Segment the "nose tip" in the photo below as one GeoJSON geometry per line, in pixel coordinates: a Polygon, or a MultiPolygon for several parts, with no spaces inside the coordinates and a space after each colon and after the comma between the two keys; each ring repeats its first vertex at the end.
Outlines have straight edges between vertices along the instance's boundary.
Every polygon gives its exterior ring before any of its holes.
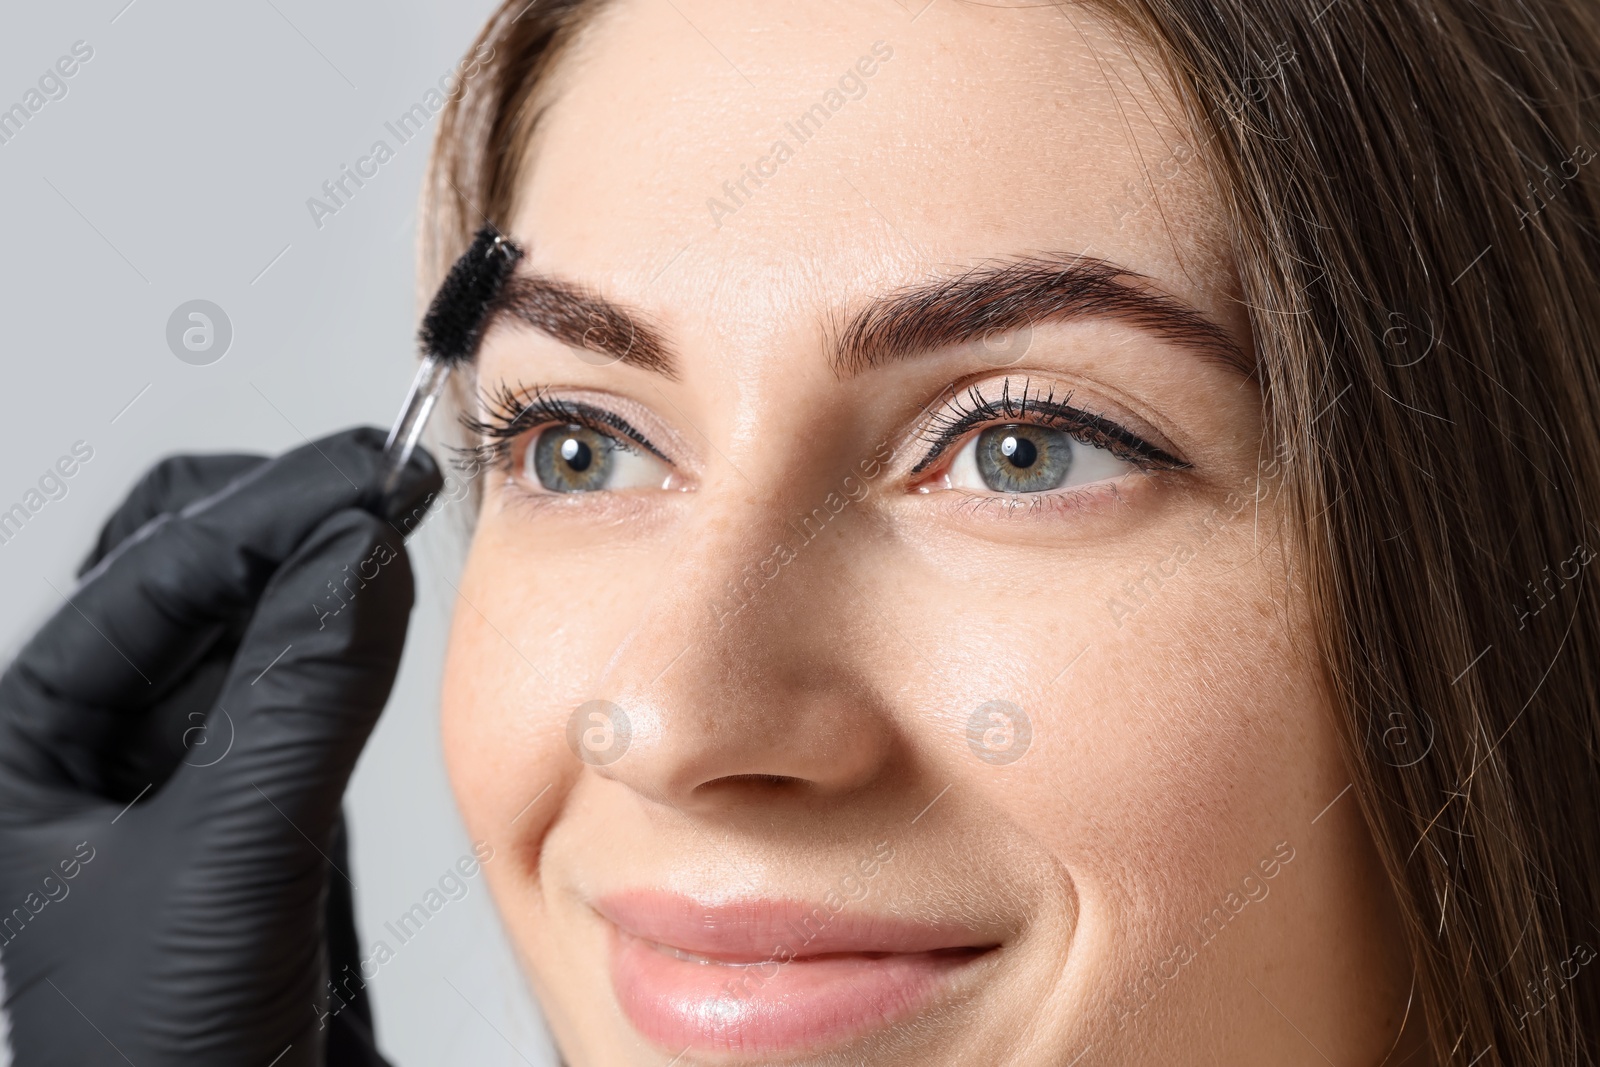
{"type": "Polygon", "coordinates": [[[575,711],[568,739],[576,754],[599,774],[624,785],[650,800],[683,808],[704,807],[751,795],[817,799],[841,796],[864,788],[880,774],[895,740],[883,716],[867,702],[793,678],[784,683],[769,678],[757,688],[751,679],[736,687],[703,662],[717,650],[707,647],[700,656],[688,652],[672,671],[684,671],[678,680],[663,679],[648,689],[624,689],[615,700],[589,702],[575,711]]]}

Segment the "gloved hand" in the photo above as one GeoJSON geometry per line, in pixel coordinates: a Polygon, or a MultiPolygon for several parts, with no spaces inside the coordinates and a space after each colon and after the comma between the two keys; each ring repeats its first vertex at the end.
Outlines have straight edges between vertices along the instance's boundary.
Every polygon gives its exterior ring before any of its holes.
{"type": "Polygon", "coordinates": [[[237,456],[170,460],[151,473],[108,524],[96,554],[105,554],[0,678],[0,950],[17,1066],[215,1064],[294,1067],[327,1063],[330,1035],[328,912],[330,897],[348,912],[347,864],[335,868],[341,793],[394,683],[414,594],[403,538],[441,484],[437,466],[420,450],[388,498],[380,498],[382,433],[367,428],[337,434],[269,461],[237,456]]]}

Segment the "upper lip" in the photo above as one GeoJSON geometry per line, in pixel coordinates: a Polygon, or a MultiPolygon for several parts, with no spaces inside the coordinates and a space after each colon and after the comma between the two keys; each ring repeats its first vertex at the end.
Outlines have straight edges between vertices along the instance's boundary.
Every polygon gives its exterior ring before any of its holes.
{"type": "Polygon", "coordinates": [[[608,894],[595,901],[594,909],[623,933],[711,961],[733,964],[833,956],[907,954],[955,950],[981,951],[997,946],[999,940],[955,923],[911,921],[866,912],[852,901],[813,902],[760,898],[707,903],[674,894],[638,890],[608,894]]]}

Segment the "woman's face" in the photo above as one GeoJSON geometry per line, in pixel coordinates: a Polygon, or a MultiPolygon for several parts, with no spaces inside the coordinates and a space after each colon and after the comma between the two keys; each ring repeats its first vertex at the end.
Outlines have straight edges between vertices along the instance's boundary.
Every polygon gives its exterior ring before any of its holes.
{"type": "Polygon", "coordinates": [[[1118,28],[1076,8],[883,3],[618,0],[560,62],[510,232],[524,247],[517,314],[496,321],[478,365],[495,461],[460,593],[443,696],[447,756],[468,829],[497,849],[487,868],[499,907],[563,1050],[574,1064],[761,1063],[1378,1065],[1396,1038],[1410,986],[1389,896],[1344,770],[1254,383],[1238,370],[1252,351],[1221,203],[1174,97],[1118,28]]]}

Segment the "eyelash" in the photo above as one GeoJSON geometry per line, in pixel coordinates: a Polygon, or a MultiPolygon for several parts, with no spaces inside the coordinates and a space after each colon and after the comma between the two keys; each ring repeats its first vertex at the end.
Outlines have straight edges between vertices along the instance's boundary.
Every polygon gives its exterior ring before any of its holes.
{"type": "Polygon", "coordinates": [[[917,434],[931,446],[929,452],[909,471],[913,476],[924,472],[969,433],[988,424],[1027,422],[1060,430],[1082,443],[1104,449],[1145,471],[1187,469],[1192,465],[1151,444],[1105,417],[1071,406],[1071,392],[1057,400],[1053,387],[1046,393],[1031,389],[1031,382],[1024,380],[1019,398],[1011,395],[1011,379],[1003,381],[999,399],[986,398],[974,385],[951,395],[917,434]]]}
{"type": "Polygon", "coordinates": [[[517,439],[533,429],[552,424],[578,425],[613,438],[623,448],[653,455],[670,465],[671,461],[642,434],[620,415],[601,407],[550,395],[543,387],[528,389],[520,385],[514,389],[502,382],[497,390],[480,393],[479,404],[481,415],[463,414],[458,421],[465,429],[481,439],[478,445],[455,449],[463,466],[509,470],[512,462],[512,448],[517,439]]]}
{"type": "MultiPolygon", "coordinates": [[[[917,433],[929,446],[929,451],[910,471],[911,476],[921,474],[971,432],[989,424],[1024,422],[1059,429],[1082,443],[1102,448],[1145,471],[1189,469],[1190,465],[1104,417],[1070,405],[1071,392],[1057,400],[1053,388],[1042,393],[1024,379],[1020,395],[1014,398],[1007,378],[997,399],[986,397],[974,386],[952,394],[917,433]]],[[[509,470],[515,441],[533,429],[552,424],[578,425],[614,438],[622,448],[646,452],[671,465],[671,460],[623,417],[599,406],[553,396],[544,388],[511,387],[502,382],[496,390],[480,394],[480,415],[462,414],[460,424],[481,440],[478,445],[455,449],[465,468],[509,470]]]]}

